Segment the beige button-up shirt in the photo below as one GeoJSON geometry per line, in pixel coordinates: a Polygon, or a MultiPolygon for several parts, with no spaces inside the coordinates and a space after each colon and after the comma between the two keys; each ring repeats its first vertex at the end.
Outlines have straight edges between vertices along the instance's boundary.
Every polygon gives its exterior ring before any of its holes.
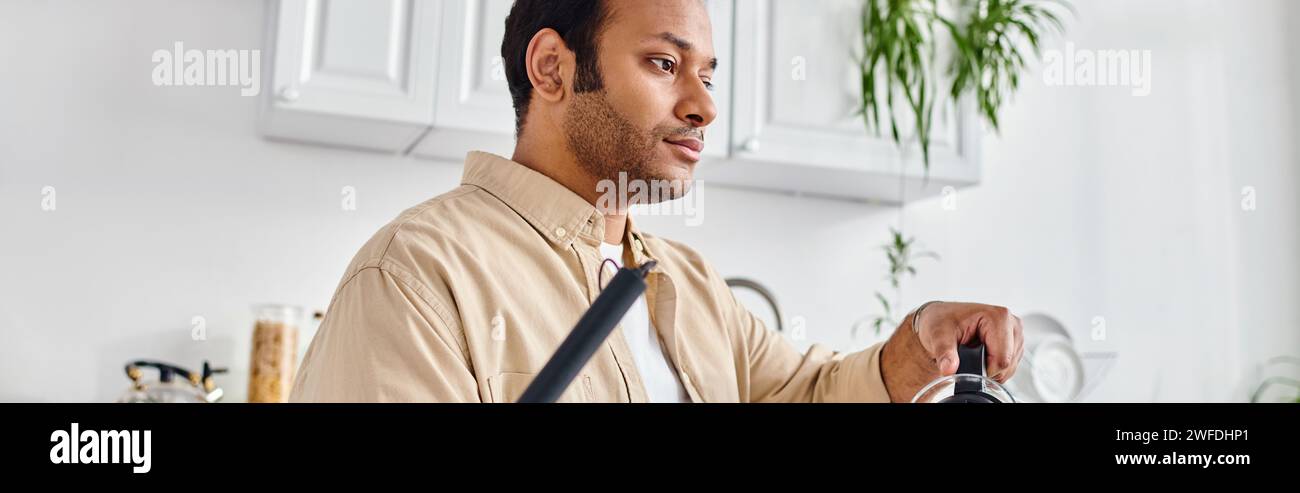
{"type": "MultiPolygon", "coordinates": [[[[494,155],[475,152],[467,157],[462,186],[404,212],[366,243],[349,266],[297,374],[290,399],[296,402],[515,402],[597,296],[604,220],[597,208],[558,183],[522,165],[494,155]]],[[[652,322],[672,365],[693,402],[888,402],[880,371],[880,344],[854,354],[837,353],[816,344],[803,354],[738,304],[723,278],[698,253],[682,244],[643,233],[630,220],[625,237],[628,266],[655,259],[659,266],[648,276],[646,297],[652,322]]],[[[646,402],[646,391],[623,334],[616,329],[562,396],[560,402],[646,402]]]]}

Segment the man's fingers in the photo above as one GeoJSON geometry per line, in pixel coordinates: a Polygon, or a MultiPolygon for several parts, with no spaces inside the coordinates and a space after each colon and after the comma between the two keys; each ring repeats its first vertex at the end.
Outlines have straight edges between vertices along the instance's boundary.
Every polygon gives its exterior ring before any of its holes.
{"type": "Polygon", "coordinates": [[[980,339],[984,343],[986,350],[986,373],[990,376],[999,377],[1009,369],[1014,369],[1015,358],[1020,331],[1019,320],[1004,307],[995,307],[980,321],[978,330],[980,339]]]}
{"type": "Polygon", "coordinates": [[[921,333],[922,344],[931,357],[937,371],[943,376],[955,374],[959,365],[958,348],[959,340],[953,336],[958,331],[948,330],[929,330],[921,333]]]}
{"type": "Polygon", "coordinates": [[[942,354],[937,357],[935,362],[936,368],[940,375],[946,376],[955,374],[959,367],[959,356],[954,343],[951,349],[942,354]]]}
{"type": "Polygon", "coordinates": [[[1024,350],[1024,340],[1022,334],[1016,334],[1016,346],[1010,366],[1004,369],[997,375],[990,376],[1000,383],[1006,383],[1013,377],[1018,370],[1019,364],[1023,356],[1024,350]]]}
{"type": "Polygon", "coordinates": [[[930,357],[937,372],[945,376],[955,374],[959,367],[958,345],[977,339],[985,346],[986,359],[985,363],[986,375],[1001,382],[1009,380],[1016,370],[1023,351],[1023,340],[1020,319],[1003,307],[957,304],[957,316],[939,316],[943,311],[932,308],[925,315],[935,314],[925,318],[917,331],[920,343],[930,357]]]}
{"type": "Polygon", "coordinates": [[[1019,365],[1023,357],[1024,351],[1024,343],[1023,334],[1018,338],[1017,350],[1013,359],[1013,363],[1005,377],[1003,383],[1010,380],[1018,370],[1019,365]]]}
{"type": "Polygon", "coordinates": [[[917,332],[922,347],[926,350],[932,361],[936,370],[942,375],[951,375],[956,373],[959,365],[957,348],[961,341],[961,330],[954,330],[947,325],[952,322],[938,316],[933,306],[926,314],[925,321],[917,332]]]}

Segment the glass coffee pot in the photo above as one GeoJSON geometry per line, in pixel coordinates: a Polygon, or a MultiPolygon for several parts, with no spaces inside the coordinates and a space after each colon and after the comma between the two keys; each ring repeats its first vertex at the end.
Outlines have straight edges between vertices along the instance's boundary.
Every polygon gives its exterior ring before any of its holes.
{"type": "Polygon", "coordinates": [[[924,386],[913,399],[912,403],[1014,403],[1015,399],[1002,385],[985,375],[985,349],[982,343],[976,346],[958,346],[959,366],[956,374],[939,378],[924,386]]]}

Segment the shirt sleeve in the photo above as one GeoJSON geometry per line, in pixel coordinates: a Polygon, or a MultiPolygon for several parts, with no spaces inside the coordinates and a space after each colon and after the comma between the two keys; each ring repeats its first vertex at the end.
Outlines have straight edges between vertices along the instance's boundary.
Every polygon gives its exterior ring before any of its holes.
{"type": "Polygon", "coordinates": [[[891,401],[880,371],[880,358],[884,343],[879,343],[861,351],[848,354],[832,351],[821,345],[814,345],[802,354],[781,335],[769,329],[731,296],[729,302],[745,335],[748,366],[748,393],[750,402],[858,402],[881,403],[891,401]]]}
{"type": "Polygon", "coordinates": [[[339,289],[298,371],[290,398],[290,402],[478,402],[482,399],[458,330],[446,323],[426,291],[412,288],[401,273],[380,267],[367,267],[361,269],[339,289]]]}

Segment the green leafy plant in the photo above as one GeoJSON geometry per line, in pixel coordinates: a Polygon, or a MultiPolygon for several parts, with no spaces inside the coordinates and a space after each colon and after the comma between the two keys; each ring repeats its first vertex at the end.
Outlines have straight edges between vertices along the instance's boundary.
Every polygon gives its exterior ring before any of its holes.
{"type": "MultiPolygon", "coordinates": [[[[914,260],[925,258],[939,260],[939,255],[935,252],[920,250],[915,246],[915,238],[905,238],[900,230],[891,228],[891,241],[880,248],[885,251],[890,264],[890,268],[886,278],[889,282],[891,290],[889,295],[879,290],[875,292],[875,297],[881,307],[881,313],[872,318],[871,325],[877,336],[886,326],[893,327],[901,323],[901,314],[897,310],[901,304],[901,290],[902,282],[905,277],[917,275],[916,268],[912,265],[914,260]],[[894,301],[890,302],[891,296],[894,301]]],[[[853,335],[856,336],[857,327],[854,327],[853,335]]]]}
{"type": "Polygon", "coordinates": [[[998,113],[1004,100],[1018,89],[1021,73],[1026,69],[1026,60],[1021,48],[1027,42],[1036,57],[1040,55],[1040,42],[1042,35],[1050,29],[1060,33],[1064,31],[1064,25],[1059,15],[1050,6],[1055,6],[1059,9],[1071,10],[1070,5],[1061,0],[962,0],[962,10],[969,12],[963,25],[943,17],[937,19],[946,27],[958,50],[949,69],[952,80],[949,96],[955,100],[967,93],[973,94],[978,107],[985,120],[997,131],[999,127],[998,113]]]}
{"type": "Polygon", "coordinates": [[[941,81],[935,68],[940,42],[950,42],[953,50],[945,72],[949,83],[946,95],[955,102],[968,95],[973,97],[980,114],[997,131],[999,127],[998,114],[1005,100],[1018,89],[1021,74],[1026,68],[1025,45],[1038,56],[1042,37],[1051,29],[1061,33],[1064,29],[1058,10],[1072,10],[1065,0],[866,0],[862,12],[861,105],[859,111],[869,131],[879,135],[882,128],[881,113],[886,113],[891,139],[900,147],[906,144],[899,124],[900,108],[909,111],[913,121],[912,132],[920,147],[924,166],[928,174],[934,110],[941,81]],[[944,15],[943,6],[954,13],[944,15]]]}
{"type": "Polygon", "coordinates": [[[915,135],[919,141],[927,168],[929,161],[929,130],[932,119],[935,82],[932,69],[936,53],[934,39],[934,20],[937,16],[938,5],[936,0],[866,0],[862,13],[863,55],[859,62],[861,78],[861,106],[859,110],[869,131],[879,134],[881,129],[881,112],[887,113],[891,137],[897,145],[903,146],[903,139],[898,119],[896,96],[902,96],[914,116],[915,135]]]}

